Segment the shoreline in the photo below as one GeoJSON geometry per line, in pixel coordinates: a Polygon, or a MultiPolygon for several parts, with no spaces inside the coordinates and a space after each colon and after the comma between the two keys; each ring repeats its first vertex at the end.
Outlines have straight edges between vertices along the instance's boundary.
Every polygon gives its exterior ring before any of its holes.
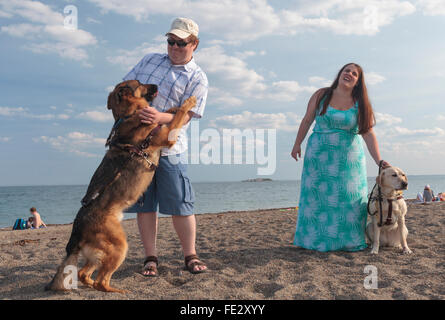
{"type": "MultiPolygon", "coordinates": [[[[283,208],[275,208],[261,209],[261,208],[250,210],[234,210],[218,212],[211,212],[195,214],[195,216],[210,215],[230,214],[231,213],[245,213],[262,211],[271,211],[289,209],[293,209],[290,207],[285,207],[283,208]]],[[[63,226],[71,225],[74,223],[72,222],[68,223],[56,224],[46,224],[48,228],[49,227],[52,226],[52,227],[63,226]]],[[[12,230],[12,226],[10,227],[0,227],[0,232],[9,231],[25,231],[23,230],[12,230]]],[[[170,218],[170,216],[165,215],[161,216],[157,215],[159,219],[170,218]]],[[[136,220],[136,218],[129,218],[125,219],[125,217],[122,221],[136,220]]],[[[44,229],[46,228],[41,228],[44,229]]],[[[29,229],[24,229],[27,230],[29,229]]],[[[36,229],[31,229],[34,230],[36,229]]]]}
{"type": "MultiPolygon", "coordinates": [[[[112,277],[111,285],[128,291],[128,294],[104,293],[79,285],[78,289],[63,293],[43,291],[44,287],[51,279],[64,256],[66,244],[71,232],[71,224],[52,225],[44,229],[22,230],[18,231],[4,230],[0,234],[0,299],[91,300],[125,299],[138,300],[215,300],[268,300],[332,299],[389,300],[445,299],[443,260],[445,252],[445,202],[423,205],[408,203],[407,226],[409,230],[408,243],[413,251],[413,255],[404,255],[393,248],[382,248],[377,256],[370,255],[370,248],[357,252],[317,252],[296,247],[292,244],[297,217],[296,210],[285,208],[200,214],[196,215],[197,225],[197,250],[199,257],[209,266],[209,272],[193,275],[183,269],[184,265],[182,251],[170,219],[159,219],[157,244],[159,261],[159,278],[144,278],[140,272],[144,258],[144,253],[135,219],[124,220],[122,224],[127,235],[129,247],[126,259],[112,277]],[[363,269],[370,264],[378,269],[378,289],[367,289],[363,286],[366,275],[363,269]]],[[[80,258],[80,267],[84,258],[80,258]]]]}
{"type": "MultiPolygon", "coordinates": [[[[261,208],[249,210],[233,210],[218,212],[210,212],[195,214],[195,216],[210,215],[230,214],[231,213],[246,213],[262,211],[266,211],[282,210],[295,209],[295,207],[280,207],[278,208],[273,208],[263,209],[261,208]]],[[[46,224],[48,227],[72,225],[73,221],[68,223],[64,223],[54,224],[49,223],[46,224]]],[[[8,227],[0,227],[0,232],[9,231],[15,231],[13,230],[12,230],[12,226],[8,227]]],[[[406,203],[409,204],[413,203],[416,199],[405,199],[406,203]]],[[[136,220],[136,218],[124,218],[123,221],[134,220],[136,220]]],[[[163,216],[158,216],[159,219],[168,218],[170,217],[165,215],[163,216]]],[[[435,202],[430,203],[434,205],[435,202]]],[[[23,231],[25,230],[20,230],[23,231]]]]}

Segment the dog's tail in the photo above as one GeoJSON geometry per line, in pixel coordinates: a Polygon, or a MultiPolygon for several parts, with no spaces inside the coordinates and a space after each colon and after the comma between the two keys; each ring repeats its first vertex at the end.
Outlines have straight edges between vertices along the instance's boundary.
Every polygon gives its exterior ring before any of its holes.
{"type": "Polygon", "coordinates": [[[80,247],[79,245],[81,238],[79,223],[79,219],[76,218],[73,224],[72,232],[70,238],[66,247],[66,256],[64,260],[60,266],[59,266],[55,275],[49,284],[45,286],[45,290],[64,291],[72,289],[77,287],[77,262],[80,251],[80,247]]]}
{"type": "Polygon", "coordinates": [[[66,291],[77,287],[77,268],[78,252],[66,257],[60,266],[59,266],[55,275],[49,284],[45,286],[45,290],[62,291],[66,291]]]}

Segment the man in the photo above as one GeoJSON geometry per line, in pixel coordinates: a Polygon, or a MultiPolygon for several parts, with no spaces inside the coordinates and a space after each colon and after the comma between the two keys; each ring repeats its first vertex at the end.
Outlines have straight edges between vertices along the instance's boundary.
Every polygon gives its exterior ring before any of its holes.
{"type": "Polygon", "coordinates": [[[31,223],[30,227],[33,228],[37,229],[41,227],[46,227],[46,225],[41,218],[40,214],[37,211],[35,207],[31,207],[33,208],[30,208],[30,214],[33,216],[27,221],[31,223]],[[32,222],[30,221],[32,218],[32,222]]]}
{"type": "Polygon", "coordinates": [[[208,89],[208,82],[205,74],[193,59],[193,52],[197,49],[199,42],[198,35],[199,29],[197,24],[189,18],[177,18],[172,23],[170,31],[166,34],[168,45],[168,54],[147,54],[122,80],[137,80],[145,84],[157,84],[159,93],[150,106],[140,111],[139,116],[142,122],[148,124],[156,123],[165,124],[172,120],[174,115],[164,112],[173,107],[179,107],[190,96],[197,97],[197,105],[188,113],[187,122],[180,131],[176,144],[170,149],[166,148],[162,149],[160,162],[152,182],[142,198],[131,208],[126,212],[137,212],[137,221],[146,256],[142,273],[146,276],[158,276],[157,267],[158,263],[156,246],[157,226],[157,210],[158,204],[160,213],[172,216],[173,225],[178,235],[184,254],[186,267],[192,273],[202,273],[208,268],[196,255],[195,243],[196,237],[196,220],[193,212],[194,192],[187,174],[187,167],[185,163],[185,153],[188,144],[186,133],[191,118],[201,118],[204,111],[208,89]]]}

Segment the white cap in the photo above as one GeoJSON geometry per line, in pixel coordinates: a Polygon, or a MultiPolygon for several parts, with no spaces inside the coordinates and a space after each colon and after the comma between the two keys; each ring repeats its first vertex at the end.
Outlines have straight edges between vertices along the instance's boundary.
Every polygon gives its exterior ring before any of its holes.
{"type": "Polygon", "coordinates": [[[192,20],[187,18],[183,18],[179,17],[181,18],[177,18],[172,22],[170,30],[166,35],[171,34],[173,34],[177,36],[182,39],[184,39],[190,36],[191,35],[198,37],[199,28],[197,24],[192,20]]]}
{"type": "Polygon", "coordinates": [[[426,184],[425,189],[430,189],[430,187],[431,186],[427,185],[426,184]]]}

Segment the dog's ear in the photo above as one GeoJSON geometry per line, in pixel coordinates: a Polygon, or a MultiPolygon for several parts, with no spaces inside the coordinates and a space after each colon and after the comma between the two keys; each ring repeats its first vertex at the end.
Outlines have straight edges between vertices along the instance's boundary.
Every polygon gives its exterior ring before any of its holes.
{"type": "Polygon", "coordinates": [[[144,96],[147,102],[151,102],[157,96],[158,90],[157,85],[151,84],[146,84],[148,85],[144,85],[147,91],[147,92],[144,96]]]}
{"type": "Polygon", "coordinates": [[[377,185],[383,186],[382,185],[384,173],[383,171],[379,176],[376,177],[376,181],[377,185]]]}
{"type": "Polygon", "coordinates": [[[120,84],[116,85],[112,92],[109,93],[107,101],[107,109],[112,110],[118,104],[119,104],[117,93],[117,90],[119,86],[119,85],[120,84]]]}
{"type": "Polygon", "coordinates": [[[110,92],[108,96],[107,103],[107,109],[109,110],[113,108],[115,102],[114,101],[114,91],[112,92],[110,92]]]}

